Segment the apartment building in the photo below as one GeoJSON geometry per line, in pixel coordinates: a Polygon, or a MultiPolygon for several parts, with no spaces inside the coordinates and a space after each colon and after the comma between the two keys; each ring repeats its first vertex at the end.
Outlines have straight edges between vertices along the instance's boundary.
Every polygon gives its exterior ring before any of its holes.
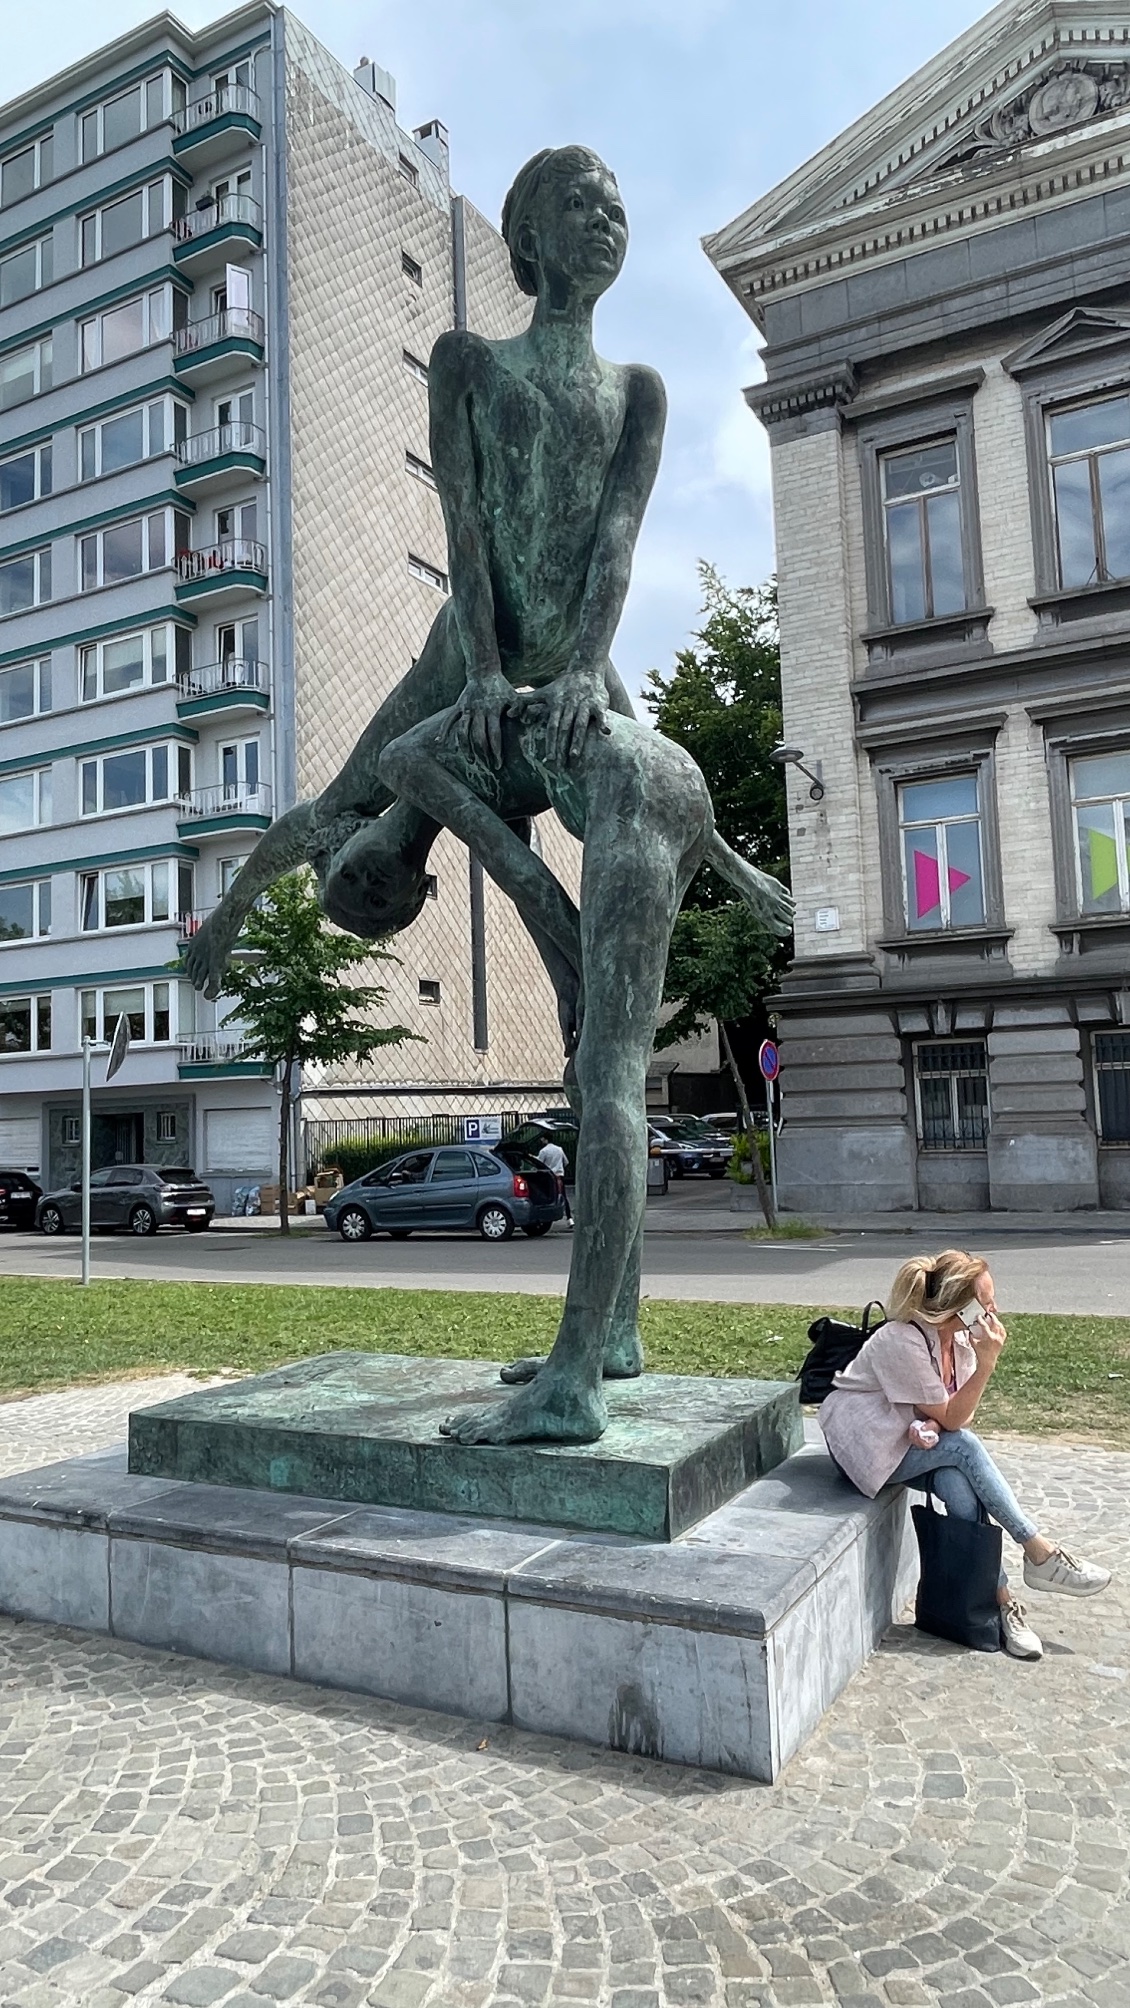
{"type": "Polygon", "coordinates": [[[1090,0],[1006,0],[823,151],[706,243],[708,254],[764,337],[765,379],[745,394],[770,435],[777,534],[792,863],[798,903],[795,955],[778,999],[785,1125],[780,1156],[783,1201],[805,1211],[1128,1207],[1130,1197],[1130,31],[1125,8],[1090,0]]]}
{"type": "MultiPolygon", "coordinates": [[[[503,337],[529,319],[498,233],[450,186],[444,126],[399,127],[392,79],[368,60],[350,75],[290,12],[259,1],[194,35],[165,13],[0,110],[0,1162],[36,1167],[53,1184],[77,1172],[81,1037],[106,1038],[120,1012],[129,1017],[132,1050],[113,1086],[96,1090],[94,1161],[195,1162],[226,1199],[274,1163],[278,1092],[232,1026],[177,975],[178,954],[276,813],[323,788],[418,651],[447,589],[445,532],[428,458],[427,360],[437,334],[456,323],[503,337]]],[[[315,1115],[529,1107],[560,1096],[561,1053],[552,993],[518,917],[451,838],[436,844],[432,898],[376,978],[389,986],[388,1014],[428,1041],[383,1050],[373,1065],[303,1082],[315,1115]]],[[[547,817],[538,838],[559,871],[575,871],[573,842],[547,817]]]]}

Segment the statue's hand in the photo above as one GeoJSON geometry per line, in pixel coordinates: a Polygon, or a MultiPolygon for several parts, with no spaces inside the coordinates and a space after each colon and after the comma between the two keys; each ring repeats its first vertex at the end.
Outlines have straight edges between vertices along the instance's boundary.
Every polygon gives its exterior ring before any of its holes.
{"type": "Polygon", "coordinates": [[[760,902],[759,916],[768,930],[782,937],[792,933],[795,917],[795,901],[789,889],[777,879],[752,867],[759,882],[760,902]]]}
{"type": "Polygon", "coordinates": [[[606,735],[609,731],[606,716],[606,691],[603,678],[584,671],[569,670],[521,702],[521,717],[545,729],[545,757],[547,764],[562,767],[580,756],[590,725],[606,735]]]}
{"type": "Polygon", "coordinates": [[[448,724],[446,734],[465,758],[476,759],[498,769],[502,763],[502,722],[512,705],[515,694],[513,688],[500,671],[494,671],[469,680],[448,724]]]}
{"type": "Polygon", "coordinates": [[[211,914],[185,950],[184,957],[185,972],[195,988],[212,1000],[222,994],[224,979],[232,950],[242,925],[242,918],[226,915],[222,906],[211,914]]]}

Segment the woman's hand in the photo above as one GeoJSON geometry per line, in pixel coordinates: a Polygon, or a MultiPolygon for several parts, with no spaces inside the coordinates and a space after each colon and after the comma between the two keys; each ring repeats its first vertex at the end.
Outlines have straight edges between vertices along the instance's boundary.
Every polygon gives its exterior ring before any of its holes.
{"type": "Polygon", "coordinates": [[[969,1328],[969,1338],[975,1352],[979,1366],[986,1367],[990,1370],[994,1367],[1007,1340],[1007,1331],[994,1311],[986,1309],[969,1328]]]}

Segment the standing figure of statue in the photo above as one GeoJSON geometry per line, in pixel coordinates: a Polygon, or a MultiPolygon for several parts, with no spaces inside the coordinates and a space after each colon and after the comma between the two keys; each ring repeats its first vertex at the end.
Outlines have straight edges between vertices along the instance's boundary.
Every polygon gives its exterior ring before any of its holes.
{"type": "Polygon", "coordinates": [[[517,282],[536,302],[524,334],[493,343],[467,330],[442,335],[429,362],[431,457],[447,528],[451,591],[413,668],[379,709],[338,777],[316,801],[298,805],[272,826],[185,955],[191,980],[215,997],[243,919],[267,884],[302,861],[313,865],[330,918],[373,938],[407,927],[423,906],[429,850],[441,826],[460,836],[517,904],[554,982],[567,1059],[566,1085],[580,1117],[576,1223],[566,1311],[551,1355],[506,1369],[518,1390],[498,1403],[453,1417],[446,1428],[465,1442],[596,1439],[607,1423],[602,1379],[642,1371],[637,1315],[646,1172],[645,1086],[672,927],[689,880],[705,860],[716,866],[773,932],[787,933],[792,909],[787,891],[734,855],[715,834],[708,789],[684,751],[640,723],[610,660],[640,523],[657,472],[665,414],[663,384],[648,367],[605,363],[592,347],[593,306],[620,272],[627,247],[627,224],[614,176],[587,148],[541,152],[520,171],[503,209],[503,229],[517,282]],[[580,909],[528,846],[529,819],[551,805],[584,844],[580,909]]]}

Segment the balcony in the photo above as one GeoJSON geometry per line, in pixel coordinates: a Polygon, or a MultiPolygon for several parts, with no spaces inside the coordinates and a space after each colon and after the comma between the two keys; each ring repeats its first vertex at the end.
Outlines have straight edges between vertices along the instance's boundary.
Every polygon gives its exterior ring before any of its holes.
{"type": "Polygon", "coordinates": [[[177,914],[175,920],[178,942],[188,943],[198,934],[214,909],[186,911],[177,914]]]}
{"type": "Polygon", "coordinates": [[[215,605],[250,593],[265,594],[267,589],[267,558],[265,546],[256,540],[243,538],[228,538],[212,546],[179,553],[176,561],[178,576],[175,593],[178,603],[196,605],[215,605]]]}
{"type": "Polygon", "coordinates": [[[262,130],[262,110],[257,94],[244,85],[225,84],[187,104],[174,120],[173,155],[194,172],[245,140],[258,144],[262,130]]]}
{"type": "Polygon", "coordinates": [[[245,1076],[269,1079],[275,1070],[259,1056],[249,1056],[244,1038],[238,1034],[211,1033],[198,1035],[179,1041],[178,1076],[183,1079],[197,1079],[221,1076],[245,1076]]]}
{"type": "Polygon", "coordinates": [[[262,364],[265,347],[265,329],[262,317],[249,307],[231,307],[202,321],[191,322],[176,330],[174,337],[174,371],[179,380],[196,385],[234,374],[243,374],[249,364],[262,364]]]}
{"type": "Polygon", "coordinates": [[[177,696],[177,715],[181,719],[197,718],[216,713],[229,715],[261,713],[269,707],[267,664],[254,660],[227,656],[221,661],[190,670],[178,677],[177,696]]]}
{"type": "Polygon", "coordinates": [[[219,492],[230,486],[244,484],[248,477],[263,478],[266,466],[266,436],[261,428],[249,422],[236,420],[186,438],[177,447],[175,480],[178,490],[195,496],[219,492]]]}
{"type": "Polygon", "coordinates": [[[228,193],[207,201],[175,222],[173,228],[173,257],[178,269],[195,276],[212,268],[220,269],[233,258],[245,256],[249,251],[261,248],[263,240],[262,208],[255,199],[242,193],[228,193]]]}
{"type": "Polygon", "coordinates": [[[210,834],[225,834],[233,829],[262,831],[269,826],[271,819],[271,790],[265,783],[252,787],[242,782],[200,788],[180,797],[177,804],[179,835],[196,840],[210,834]]]}

